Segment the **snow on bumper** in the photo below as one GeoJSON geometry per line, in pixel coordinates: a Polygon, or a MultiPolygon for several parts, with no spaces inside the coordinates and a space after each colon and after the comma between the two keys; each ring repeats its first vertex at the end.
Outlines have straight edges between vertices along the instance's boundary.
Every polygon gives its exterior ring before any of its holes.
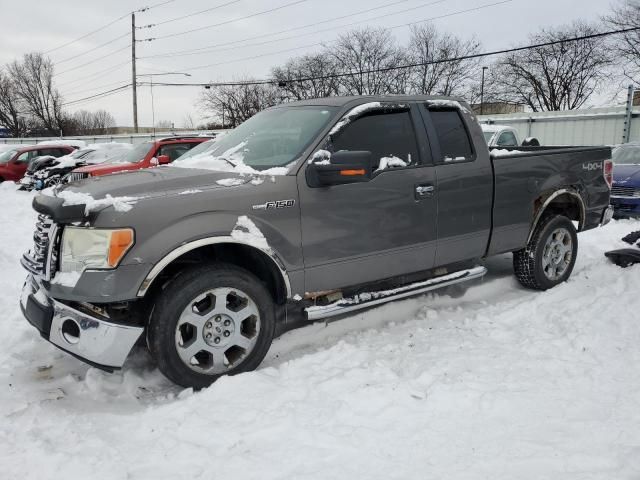
{"type": "Polygon", "coordinates": [[[28,321],[39,331],[42,336],[57,347],[94,366],[110,371],[116,369],[121,368],[133,346],[143,332],[143,327],[116,324],[72,308],[49,297],[35,278],[30,274],[24,285],[20,303],[23,314],[28,321]]]}

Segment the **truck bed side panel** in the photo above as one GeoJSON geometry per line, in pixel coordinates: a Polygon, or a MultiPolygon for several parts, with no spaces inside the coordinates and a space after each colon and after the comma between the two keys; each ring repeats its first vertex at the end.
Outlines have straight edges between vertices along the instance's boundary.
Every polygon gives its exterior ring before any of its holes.
{"type": "Polygon", "coordinates": [[[559,190],[568,189],[580,195],[585,208],[585,222],[581,229],[593,228],[598,225],[601,216],[609,201],[609,190],[602,173],[603,161],[610,158],[610,149],[606,147],[572,147],[570,148],[530,150],[526,152],[493,158],[495,181],[495,194],[493,216],[493,232],[487,255],[491,255],[521,249],[526,245],[532,225],[538,211],[548,196],[559,190]]]}

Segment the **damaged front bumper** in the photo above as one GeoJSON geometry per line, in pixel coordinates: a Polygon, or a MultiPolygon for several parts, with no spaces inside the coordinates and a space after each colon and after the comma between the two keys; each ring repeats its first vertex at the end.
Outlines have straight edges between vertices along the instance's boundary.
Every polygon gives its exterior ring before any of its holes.
{"type": "Polygon", "coordinates": [[[24,316],[40,333],[42,337],[66,352],[93,366],[109,371],[121,368],[133,346],[144,331],[143,327],[119,324],[108,321],[101,317],[73,308],[50,297],[34,275],[29,275],[23,288],[20,304],[24,316]]]}

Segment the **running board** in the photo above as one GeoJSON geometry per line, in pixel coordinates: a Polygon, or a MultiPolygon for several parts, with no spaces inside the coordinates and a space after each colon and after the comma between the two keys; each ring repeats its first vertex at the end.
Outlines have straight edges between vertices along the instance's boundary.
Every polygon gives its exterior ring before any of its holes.
{"type": "Polygon", "coordinates": [[[405,286],[393,289],[373,292],[362,293],[350,298],[345,298],[331,304],[320,306],[310,306],[305,309],[308,320],[313,321],[347,313],[396,300],[437,289],[451,285],[476,279],[483,277],[488,270],[482,266],[477,266],[470,269],[459,271],[427,280],[410,284],[405,286]]]}

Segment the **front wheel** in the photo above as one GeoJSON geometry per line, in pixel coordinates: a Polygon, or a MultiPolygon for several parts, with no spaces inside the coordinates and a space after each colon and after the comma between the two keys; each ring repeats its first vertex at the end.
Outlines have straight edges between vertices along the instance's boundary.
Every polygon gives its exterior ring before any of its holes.
{"type": "Polygon", "coordinates": [[[160,294],[147,329],[147,340],[150,351],[162,373],[175,383],[185,387],[202,388],[208,386],[222,375],[230,375],[253,370],[259,366],[270,346],[275,332],[275,306],[270,294],[261,282],[249,272],[236,266],[218,263],[185,271],[168,284],[160,294]]]}
{"type": "Polygon", "coordinates": [[[567,280],[571,274],[575,264],[578,246],[578,242],[576,230],[573,224],[567,217],[560,215],[550,216],[542,219],[536,228],[531,240],[524,249],[514,252],[513,257],[513,262],[515,274],[519,282],[526,287],[539,290],[547,290],[567,280]]]}

